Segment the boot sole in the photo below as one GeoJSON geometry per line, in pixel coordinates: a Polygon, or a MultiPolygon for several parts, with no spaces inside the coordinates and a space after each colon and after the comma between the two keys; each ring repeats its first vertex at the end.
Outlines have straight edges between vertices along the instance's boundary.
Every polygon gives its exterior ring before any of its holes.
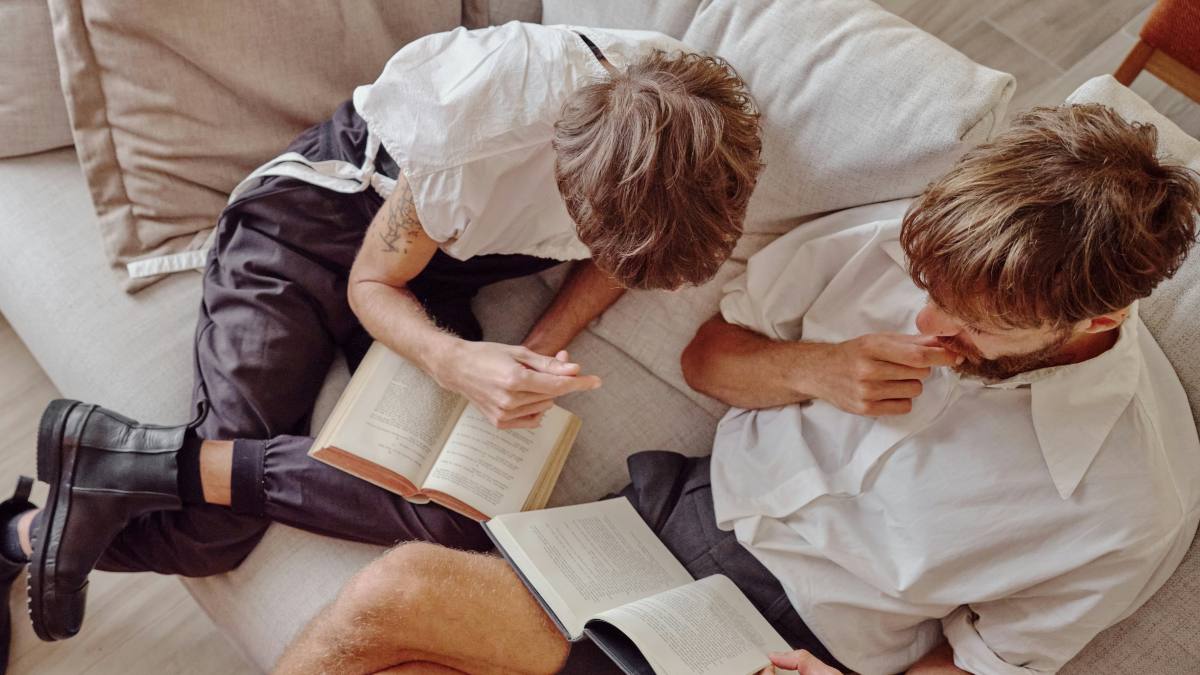
{"type": "MultiPolygon", "coordinates": [[[[49,592],[59,593],[53,578],[53,566],[58,558],[57,545],[51,556],[52,542],[60,540],[49,533],[63,529],[69,508],[70,490],[60,490],[64,468],[73,473],[76,455],[76,444],[63,444],[66,426],[74,409],[83,404],[70,400],[55,400],[46,408],[39,425],[37,448],[37,479],[49,484],[50,490],[41,518],[41,528],[47,535],[39,538],[31,530],[32,554],[28,577],[28,609],[35,633],[42,641],[54,641],[69,638],[76,634],[76,629],[61,625],[63,613],[48,606],[55,600],[47,598],[49,592]]],[[[86,587],[77,592],[85,592],[86,587]]]]}

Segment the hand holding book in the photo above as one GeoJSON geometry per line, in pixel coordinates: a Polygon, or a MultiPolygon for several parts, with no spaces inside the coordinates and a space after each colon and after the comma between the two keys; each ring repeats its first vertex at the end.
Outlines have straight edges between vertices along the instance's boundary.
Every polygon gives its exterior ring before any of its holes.
{"type": "Polygon", "coordinates": [[[713,575],[696,581],[659,540],[625,498],[496,517],[484,524],[489,536],[564,635],[572,641],[588,636],[627,673],[666,675],[751,675],[770,665],[767,653],[790,648],[727,576],[713,575]]]}
{"type": "Polygon", "coordinates": [[[445,390],[416,366],[377,343],[370,348],[309,451],[311,456],[418,503],[433,501],[479,521],[503,513],[540,508],[546,504],[580,426],[580,420],[568,411],[551,405],[536,428],[497,429],[481,411],[460,394],[445,390]]]}

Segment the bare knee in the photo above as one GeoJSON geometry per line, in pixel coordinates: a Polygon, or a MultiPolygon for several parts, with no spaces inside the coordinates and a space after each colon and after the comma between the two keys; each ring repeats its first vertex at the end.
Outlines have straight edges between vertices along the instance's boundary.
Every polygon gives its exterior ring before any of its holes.
{"type": "Polygon", "coordinates": [[[427,607],[436,592],[435,571],[444,556],[444,550],[435,545],[423,543],[405,543],[389,551],[356,574],[342,590],[335,604],[337,613],[352,621],[360,631],[378,627],[394,631],[415,618],[420,609],[427,607]]]}

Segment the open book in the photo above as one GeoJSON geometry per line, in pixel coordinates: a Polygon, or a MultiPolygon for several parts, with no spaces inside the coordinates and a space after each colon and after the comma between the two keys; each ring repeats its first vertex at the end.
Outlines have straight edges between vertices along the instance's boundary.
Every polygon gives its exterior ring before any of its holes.
{"type": "Polygon", "coordinates": [[[588,636],[627,673],[667,675],[737,675],[755,673],[769,665],[768,651],[790,651],[789,647],[736,586],[721,574],[695,581],[652,532],[626,498],[619,498],[593,503],[497,517],[484,524],[486,531],[569,641],[588,636]]]}
{"type": "Polygon", "coordinates": [[[462,396],[445,390],[414,365],[376,341],[369,350],[310,449],[312,457],[418,503],[432,501],[479,521],[498,515],[545,507],[580,427],[580,419],[557,405],[545,413],[539,429],[499,430],[462,396]]]}

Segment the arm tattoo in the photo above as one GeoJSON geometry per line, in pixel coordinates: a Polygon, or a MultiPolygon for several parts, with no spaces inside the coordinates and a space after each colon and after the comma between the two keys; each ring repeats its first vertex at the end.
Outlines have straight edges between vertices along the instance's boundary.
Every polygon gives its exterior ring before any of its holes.
{"type": "Polygon", "coordinates": [[[421,228],[413,200],[411,189],[405,180],[396,186],[404,190],[398,202],[388,212],[384,230],[378,233],[384,245],[383,252],[388,253],[397,253],[406,254],[419,235],[421,228]]]}

